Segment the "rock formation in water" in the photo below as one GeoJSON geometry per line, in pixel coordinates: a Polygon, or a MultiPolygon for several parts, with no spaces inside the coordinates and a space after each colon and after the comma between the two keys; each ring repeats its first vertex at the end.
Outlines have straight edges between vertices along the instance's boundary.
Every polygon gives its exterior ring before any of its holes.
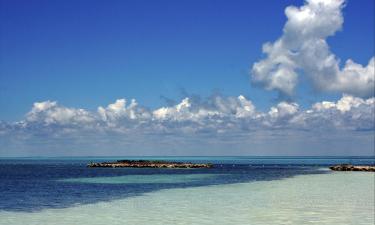
{"type": "Polygon", "coordinates": [[[112,167],[110,168],[123,167],[144,168],[211,168],[213,164],[200,164],[184,162],[173,162],[161,161],[139,160],[119,160],[115,162],[90,163],[86,166],[91,167],[112,167]]]}
{"type": "Polygon", "coordinates": [[[375,172],[375,166],[358,166],[347,164],[340,164],[342,165],[337,165],[329,167],[331,170],[338,171],[362,171],[371,172],[375,172]]]}

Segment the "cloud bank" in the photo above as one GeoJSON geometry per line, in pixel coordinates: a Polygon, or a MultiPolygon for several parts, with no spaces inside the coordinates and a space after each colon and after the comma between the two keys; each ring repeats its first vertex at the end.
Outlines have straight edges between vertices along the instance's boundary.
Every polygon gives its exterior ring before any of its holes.
{"type": "Polygon", "coordinates": [[[288,128],[309,130],[326,129],[359,131],[374,129],[374,97],[366,99],[345,95],[336,102],[323,101],[314,104],[308,109],[302,110],[297,103],[281,102],[264,112],[258,111],[252,102],[243,96],[233,97],[226,97],[218,95],[202,100],[186,97],[179,103],[173,106],[163,107],[153,110],[142,107],[133,98],[128,105],[126,99],[119,99],[105,107],[99,106],[96,112],[83,109],[62,106],[54,101],[36,102],[26,115],[24,120],[12,123],[3,122],[0,133],[19,131],[44,131],[48,132],[52,130],[54,135],[64,134],[70,132],[85,130],[125,133],[137,130],[146,133],[198,133],[202,132],[225,133],[262,129],[288,128]]]}
{"type": "MultiPolygon", "coordinates": [[[[325,143],[336,142],[338,137],[347,141],[354,141],[357,135],[360,142],[364,136],[368,145],[374,143],[367,137],[373,135],[375,113],[374,107],[375,97],[365,99],[348,95],[344,95],[336,102],[325,101],[316,103],[307,109],[302,109],[296,102],[280,102],[266,111],[259,111],[252,101],[241,95],[237,97],[228,97],[217,95],[204,99],[193,97],[186,97],[177,104],[152,110],[141,106],[133,99],[128,103],[126,99],[119,99],[105,107],[99,106],[95,112],[84,109],[65,107],[54,101],[36,102],[23,120],[11,123],[5,122],[0,123],[0,143],[12,149],[31,149],[32,145],[35,150],[57,148],[65,149],[70,146],[75,149],[88,147],[95,148],[139,149],[145,144],[148,149],[155,148],[172,148],[177,149],[191,144],[190,148],[209,147],[227,148],[226,153],[231,154],[230,148],[246,149],[250,150],[258,145],[258,154],[264,153],[264,148],[283,150],[283,146],[276,146],[281,143],[299,142],[314,141],[322,148],[325,143]]],[[[2,155],[7,154],[8,149],[2,149],[2,155]]],[[[366,147],[366,153],[372,150],[366,147]]]]}
{"type": "Polygon", "coordinates": [[[252,83],[264,86],[267,90],[276,90],[283,94],[292,95],[298,82],[298,76],[305,74],[312,82],[315,88],[322,91],[342,92],[357,96],[368,97],[374,95],[375,74],[374,69],[375,60],[373,56],[366,67],[348,59],[342,69],[339,67],[340,59],[331,52],[326,40],[331,36],[341,29],[344,21],[342,10],[345,5],[345,0],[307,0],[305,4],[300,7],[290,6],[285,9],[285,13],[287,17],[287,21],[284,26],[282,36],[273,43],[265,43],[263,46],[263,52],[267,57],[258,62],[254,63],[251,72],[252,83]]]}

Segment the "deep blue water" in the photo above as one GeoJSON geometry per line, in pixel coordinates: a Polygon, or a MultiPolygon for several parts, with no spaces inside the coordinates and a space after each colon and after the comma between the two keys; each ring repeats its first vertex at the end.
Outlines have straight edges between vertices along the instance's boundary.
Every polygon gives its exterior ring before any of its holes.
{"type": "Polygon", "coordinates": [[[375,164],[375,159],[371,157],[142,157],[142,159],[153,159],[174,161],[207,162],[215,163],[213,169],[165,169],[105,168],[86,168],[87,163],[92,162],[109,161],[121,159],[141,159],[137,157],[121,157],[81,158],[0,158],[0,210],[13,211],[36,211],[48,208],[61,208],[68,207],[78,204],[86,204],[128,197],[168,188],[177,188],[246,182],[265,180],[276,180],[304,174],[330,173],[330,170],[321,170],[329,165],[341,163],[362,164],[375,164]],[[177,175],[180,174],[214,174],[208,177],[191,181],[171,183],[120,183],[115,184],[107,183],[97,183],[65,182],[64,179],[80,178],[113,177],[133,175],[177,175]]]}

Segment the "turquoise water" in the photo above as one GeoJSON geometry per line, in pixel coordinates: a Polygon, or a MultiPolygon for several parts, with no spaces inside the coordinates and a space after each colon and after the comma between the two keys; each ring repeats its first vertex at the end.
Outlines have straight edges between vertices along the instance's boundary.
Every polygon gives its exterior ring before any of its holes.
{"type": "Polygon", "coordinates": [[[143,224],[187,224],[259,225],[286,224],[296,225],[313,224],[341,225],[345,224],[362,225],[371,225],[375,224],[374,213],[375,173],[363,172],[334,172],[327,169],[327,164],[336,164],[344,161],[356,164],[374,164],[374,159],[369,157],[333,158],[278,158],[248,157],[242,158],[230,157],[172,158],[178,161],[214,162],[214,169],[175,169],[87,168],[86,163],[93,161],[110,161],[109,158],[73,158],[24,159],[0,160],[0,225],[71,225],[128,224],[132,225],[143,224]]]}
{"type": "Polygon", "coordinates": [[[123,176],[105,177],[83,178],[79,178],[63,179],[59,181],[66,182],[91,183],[94,184],[148,184],[179,183],[187,183],[196,181],[200,181],[206,179],[211,178],[215,176],[221,176],[218,174],[180,174],[170,175],[163,174],[159,175],[129,175],[123,176]]]}
{"type": "Polygon", "coordinates": [[[79,205],[62,209],[49,209],[34,213],[16,212],[0,212],[1,224],[27,224],[31,225],[50,224],[61,225],[80,224],[84,225],[115,224],[220,224],[230,225],[235,224],[262,224],[266,225],[273,224],[322,224],[341,225],[345,224],[362,225],[374,225],[374,173],[336,172],[335,173],[312,175],[303,175],[278,181],[262,181],[258,182],[175,189],[164,190],[150,193],[141,196],[124,199],[85,205],[79,205]]]}

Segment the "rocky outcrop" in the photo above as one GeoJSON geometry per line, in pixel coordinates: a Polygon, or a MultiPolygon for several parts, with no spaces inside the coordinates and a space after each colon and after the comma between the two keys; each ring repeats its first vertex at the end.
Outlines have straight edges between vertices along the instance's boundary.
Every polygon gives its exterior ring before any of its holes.
{"type": "Polygon", "coordinates": [[[329,167],[331,170],[338,171],[362,171],[371,172],[375,172],[375,166],[358,166],[347,164],[340,164],[342,165],[337,165],[329,167]]]}
{"type": "Polygon", "coordinates": [[[109,167],[113,168],[122,167],[145,168],[211,168],[213,164],[197,164],[193,163],[177,162],[157,161],[141,160],[118,160],[120,161],[113,162],[91,163],[90,163],[86,166],[91,167],[109,167]]]}

